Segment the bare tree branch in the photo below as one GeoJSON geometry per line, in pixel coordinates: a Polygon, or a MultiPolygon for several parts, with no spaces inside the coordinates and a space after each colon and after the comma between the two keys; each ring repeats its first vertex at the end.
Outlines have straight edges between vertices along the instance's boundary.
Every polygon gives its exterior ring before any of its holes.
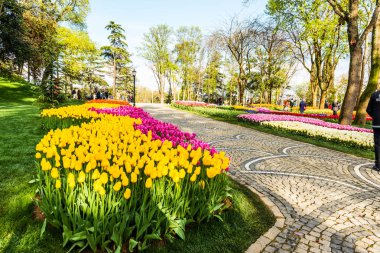
{"type": "Polygon", "coordinates": [[[348,14],[339,3],[335,0],[327,0],[333,9],[335,13],[341,17],[342,18],[346,20],[348,19],[348,14]]]}

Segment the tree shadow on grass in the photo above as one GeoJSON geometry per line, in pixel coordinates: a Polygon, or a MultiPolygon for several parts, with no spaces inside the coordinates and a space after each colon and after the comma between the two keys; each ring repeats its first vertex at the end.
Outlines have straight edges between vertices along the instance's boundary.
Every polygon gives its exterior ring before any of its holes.
{"type": "Polygon", "coordinates": [[[2,106],[13,105],[17,105],[21,104],[23,105],[28,104],[32,104],[36,96],[35,87],[30,84],[25,83],[11,82],[5,79],[0,77],[0,105],[2,106]]]}

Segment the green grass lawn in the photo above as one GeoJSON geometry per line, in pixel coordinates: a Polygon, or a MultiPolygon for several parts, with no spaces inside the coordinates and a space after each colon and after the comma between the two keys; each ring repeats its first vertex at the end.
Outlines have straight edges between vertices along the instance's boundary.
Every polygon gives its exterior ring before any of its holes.
{"type": "Polygon", "coordinates": [[[374,152],[370,150],[364,149],[354,148],[331,142],[325,141],[321,139],[307,137],[299,135],[294,133],[282,131],[274,131],[271,129],[263,126],[257,125],[239,120],[237,116],[245,113],[244,111],[234,110],[230,110],[214,108],[195,107],[175,106],[174,107],[179,109],[188,111],[211,118],[216,120],[223,121],[229,123],[234,124],[253,129],[278,136],[284,137],[295,140],[312,144],[319,146],[358,156],[370,159],[374,159],[374,152]]]}
{"type": "MultiPolygon", "coordinates": [[[[34,206],[33,201],[36,185],[27,183],[35,176],[35,146],[43,136],[45,132],[41,129],[41,123],[39,115],[39,110],[33,103],[35,96],[30,86],[31,85],[9,81],[0,77],[0,197],[0,252],[53,252],[57,253],[66,252],[69,248],[62,249],[62,241],[61,232],[49,227],[42,238],[40,238],[40,231],[42,223],[36,220],[33,214],[34,206]]],[[[274,225],[275,219],[272,214],[258,198],[246,188],[230,181],[234,197],[234,207],[226,212],[222,216],[225,222],[215,221],[200,225],[193,225],[186,230],[187,241],[177,240],[172,244],[166,242],[151,246],[149,252],[244,252],[257,238],[274,225]]],[[[77,104],[71,100],[70,104],[77,104]]]]}
{"type": "Polygon", "coordinates": [[[28,182],[33,179],[35,172],[34,156],[35,154],[35,146],[42,137],[44,133],[40,126],[39,109],[33,105],[34,95],[30,85],[16,82],[10,82],[0,77],[0,187],[0,252],[65,252],[57,247],[61,242],[60,234],[56,233],[48,232],[44,239],[39,239],[41,224],[33,219],[33,198],[36,187],[28,182]]]}

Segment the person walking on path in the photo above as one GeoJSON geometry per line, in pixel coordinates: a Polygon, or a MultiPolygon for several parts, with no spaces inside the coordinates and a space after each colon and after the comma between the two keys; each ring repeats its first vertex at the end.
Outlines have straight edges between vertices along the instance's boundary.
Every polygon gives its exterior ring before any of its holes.
{"type": "Polygon", "coordinates": [[[337,113],[339,109],[339,104],[336,98],[332,104],[333,115],[337,115],[337,113]]]}
{"type": "Polygon", "coordinates": [[[306,103],[304,98],[303,98],[299,105],[300,110],[300,114],[301,112],[303,114],[306,109],[307,104],[306,103]]]}
{"type": "Polygon", "coordinates": [[[374,136],[375,161],[375,166],[374,164],[373,169],[380,172],[380,160],[379,162],[380,156],[380,90],[377,90],[372,94],[367,107],[366,111],[372,118],[372,125],[374,136]]]}

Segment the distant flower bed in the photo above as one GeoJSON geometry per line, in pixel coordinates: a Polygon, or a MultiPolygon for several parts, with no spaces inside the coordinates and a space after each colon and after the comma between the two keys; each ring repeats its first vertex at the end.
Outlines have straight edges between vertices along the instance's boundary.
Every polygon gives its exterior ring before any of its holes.
{"type": "Polygon", "coordinates": [[[219,152],[197,139],[195,135],[182,132],[173,125],[158,121],[141,109],[128,106],[122,106],[118,108],[107,108],[101,103],[94,108],[86,106],[78,107],[72,106],[56,111],[42,111],[43,117],[54,117],[71,122],[73,126],[49,131],[36,147],[36,157],[38,165],[39,192],[41,199],[38,203],[49,224],[63,230],[64,246],[70,244],[83,250],[88,247],[93,251],[120,252],[123,244],[128,245],[129,251],[145,250],[152,241],[165,238],[171,241],[177,236],[185,240],[185,225],[193,221],[202,222],[218,216],[226,207],[223,201],[229,196],[226,180],[226,172],[230,163],[224,152],[219,152]],[[87,120],[86,122],[72,121],[72,116],[87,120]]]}
{"type": "Polygon", "coordinates": [[[273,110],[281,110],[285,107],[281,105],[271,104],[251,104],[247,106],[250,107],[265,108],[267,108],[273,110]]]}
{"type": "Polygon", "coordinates": [[[121,105],[130,106],[130,103],[126,101],[121,100],[105,99],[93,99],[95,100],[91,100],[86,103],[97,103],[106,104],[104,103],[109,104],[116,104],[121,105]]]}
{"type": "Polygon", "coordinates": [[[371,132],[374,132],[370,129],[355,127],[354,127],[347,125],[343,125],[335,123],[327,122],[326,122],[322,120],[304,117],[297,116],[281,115],[265,114],[260,113],[256,114],[247,114],[239,115],[238,118],[252,122],[261,123],[259,122],[272,121],[290,121],[301,122],[318,126],[335,129],[342,130],[373,133],[371,132]]]}
{"type": "MultiPolygon", "coordinates": [[[[330,109],[319,109],[307,108],[304,112],[304,114],[308,114],[321,115],[325,115],[330,116],[328,115],[333,115],[333,111],[330,109]]],[[[299,112],[299,109],[298,110],[299,112]]]]}
{"type": "Polygon", "coordinates": [[[215,107],[218,105],[214,104],[211,104],[203,102],[193,101],[175,101],[174,104],[185,106],[203,107],[215,107]]]}
{"type": "Polygon", "coordinates": [[[342,144],[345,145],[369,149],[373,147],[373,134],[366,132],[359,132],[355,131],[341,130],[314,125],[302,122],[292,121],[264,121],[260,124],[280,131],[286,130],[285,131],[291,132],[310,137],[313,137],[342,144]]]}

